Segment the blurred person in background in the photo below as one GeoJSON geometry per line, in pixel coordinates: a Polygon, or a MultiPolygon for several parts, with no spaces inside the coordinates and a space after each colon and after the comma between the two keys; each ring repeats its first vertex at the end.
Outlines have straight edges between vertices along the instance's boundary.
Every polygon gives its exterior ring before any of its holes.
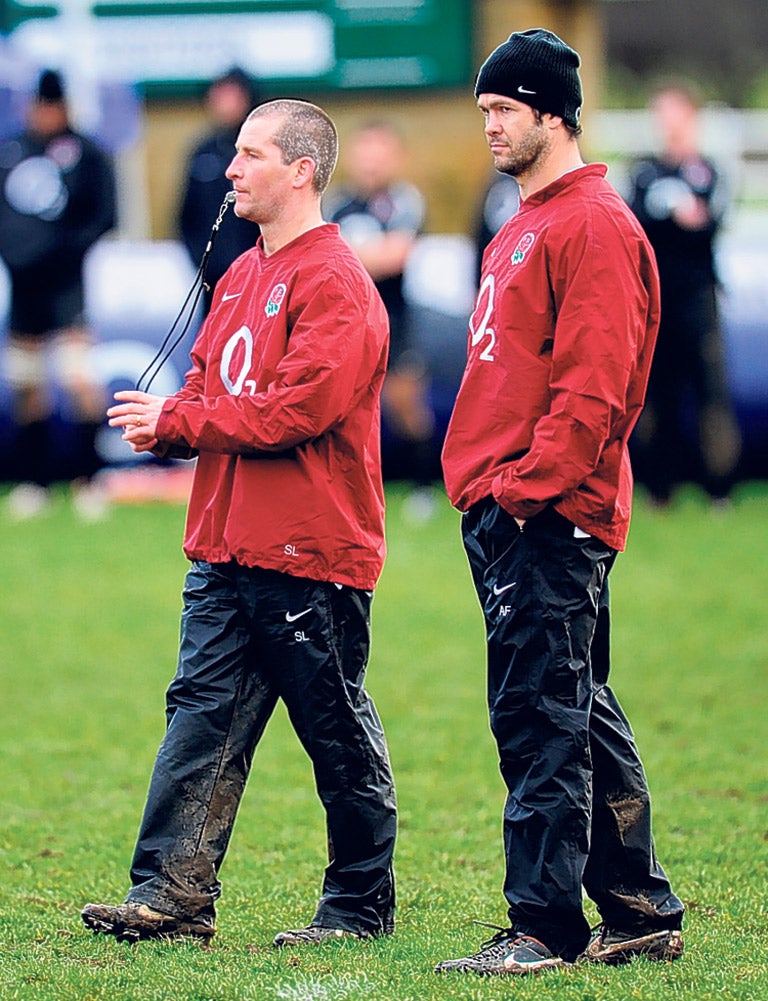
{"type": "Polygon", "coordinates": [[[8,514],[17,519],[32,517],[48,507],[50,485],[60,476],[73,482],[73,503],[86,519],[102,515],[105,501],[92,480],[101,465],[95,447],[96,434],[103,419],[105,393],[92,364],[92,337],[84,317],[83,260],[90,247],[116,224],[115,185],[112,163],[96,144],[72,128],[61,75],[48,69],[41,74],[36,94],[29,107],[27,130],[0,145],[0,254],[9,270],[11,285],[10,333],[4,360],[4,373],[12,391],[16,429],[12,472],[18,483],[8,496],[8,514]],[[67,417],[72,421],[74,441],[64,464],[53,432],[57,387],[64,391],[68,404],[67,417]]]}
{"type": "Polygon", "coordinates": [[[660,277],[662,305],[661,324],[649,383],[646,406],[637,428],[638,475],[646,483],[655,506],[668,505],[675,485],[686,475],[689,438],[693,437],[695,464],[690,473],[702,484],[716,507],[724,506],[732,486],[740,452],[740,437],[730,401],[717,297],[718,285],[713,246],[726,208],[726,188],[715,164],[700,152],[700,101],[693,88],[675,84],[658,90],[650,105],[663,147],[658,155],[644,158],[633,169],[628,202],[642,225],[656,253],[660,277]],[[686,414],[692,417],[690,434],[686,414]]]}
{"type": "MultiPolygon", "coordinates": [[[[187,164],[183,196],[179,209],[178,224],[182,239],[195,267],[199,264],[211,234],[211,226],[231,185],[225,174],[233,155],[240,127],[249,112],[259,103],[257,84],[240,69],[235,67],[211,83],[205,95],[205,105],[212,127],[193,149],[187,164]]],[[[209,312],[216,283],[236,257],[254,246],[259,234],[258,226],[252,222],[229,214],[218,233],[208,262],[203,299],[205,315],[209,312]]]]}
{"type": "Polygon", "coordinates": [[[507,794],[503,821],[507,923],[474,954],[438,963],[437,971],[526,976],[582,960],[610,964],[629,962],[635,955],[668,962],[683,954],[681,927],[684,910],[655,855],[648,784],[629,723],[610,686],[610,610],[608,577],[629,530],[632,484],[627,442],[642,407],[658,326],[660,289],[652,250],[637,220],[606,179],[606,165],[583,163],[578,142],[582,96],[578,54],[550,31],[536,29],[513,33],[482,65],[474,88],[495,168],[517,179],[522,205],[487,246],[476,307],[470,320],[467,364],[442,452],[448,498],[462,513],[462,536],[487,630],[487,705],[507,794]],[[584,893],[596,904],[601,923],[590,931],[584,908],[584,893]]]}
{"type": "Polygon", "coordinates": [[[435,502],[432,487],[437,456],[432,442],[435,422],[428,398],[428,372],[426,362],[414,341],[408,305],[403,293],[403,274],[409,254],[425,220],[425,199],[415,185],[403,179],[407,153],[399,132],[389,122],[370,122],[358,128],[350,138],[345,159],[347,174],[346,183],[332,191],[324,202],[324,212],[329,221],[339,224],[342,236],[355,251],[376,285],[388,311],[391,335],[388,369],[382,397],[384,412],[392,429],[402,443],[402,470],[404,477],[415,486],[406,503],[406,510],[416,521],[432,516],[435,502]]]}
{"type": "Polygon", "coordinates": [[[476,282],[479,287],[482,270],[482,262],[486,247],[501,227],[506,222],[518,211],[520,204],[519,186],[514,178],[508,175],[494,172],[482,193],[473,232],[473,236],[476,250],[476,282]]]}

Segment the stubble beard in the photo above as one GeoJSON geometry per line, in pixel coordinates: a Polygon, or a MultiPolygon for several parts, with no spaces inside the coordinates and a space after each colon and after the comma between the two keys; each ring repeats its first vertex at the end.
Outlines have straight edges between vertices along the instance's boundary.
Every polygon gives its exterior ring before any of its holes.
{"type": "Polygon", "coordinates": [[[494,167],[499,172],[516,178],[533,173],[538,164],[545,158],[549,151],[551,141],[549,135],[539,123],[534,123],[520,139],[514,147],[509,146],[507,152],[501,153],[494,153],[494,167]]]}

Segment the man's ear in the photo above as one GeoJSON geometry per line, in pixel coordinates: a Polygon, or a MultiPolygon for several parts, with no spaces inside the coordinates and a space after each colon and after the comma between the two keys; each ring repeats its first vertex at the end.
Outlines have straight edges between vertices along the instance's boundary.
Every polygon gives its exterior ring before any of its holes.
{"type": "Polygon", "coordinates": [[[562,117],[554,115],[550,113],[542,113],[542,123],[548,128],[553,130],[556,129],[564,123],[562,117]]]}
{"type": "Polygon", "coordinates": [[[310,156],[304,156],[298,158],[293,164],[295,172],[294,187],[300,188],[312,183],[316,167],[315,161],[310,156]]]}

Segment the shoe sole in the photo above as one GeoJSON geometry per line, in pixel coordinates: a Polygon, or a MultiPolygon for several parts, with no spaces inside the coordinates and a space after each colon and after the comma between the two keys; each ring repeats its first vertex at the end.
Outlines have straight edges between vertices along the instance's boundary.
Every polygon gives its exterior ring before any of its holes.
{"type": "Polygon", "coordinates": [[[132,914],[128,920],[107,909],[85,907],[81,914],[83,922],[93,933],[113,936],[117,941],[133,943],[143,940],[189,938],[207,941],[213,937],[215,930],[207,926],[180,921],[170,918],[160,923],[156,920],[142,919],[140,915],[132,914]]]}
{"type": "Polygon", "coordinates": [[[564,968],[572,965],[559,958],[552,959],[530,964],[523,964],[514,962],[506,963],[501,967],[481,969],[465,964],[460,961],[446,961],[437,965],[434,972],[439,974],[452,972],[471,973],[481,976],[530,975],[536,975],[553,969],[564,968]]]}
{"type": "Polygon", "coordinates": [[[312,938],[289,932],[280,933],[274,938],[272,943],[275,948],[281,948],[299,946],[316,946],[331,941],[348,938],[355,940],[363,940],[372,936],[340,929],[332,929],[329,934],[325,935],[321,938],[312,938]]]}
{"type": "Polygon", "coordinates": [[[593,949],[589,947],[584,954],[586,961],[617,965],[631,962],[635,957],[642,956],[653,961],[671,962],[680,958],[685,950],[681,931],[660,931],[634,939],[593,949]]]}

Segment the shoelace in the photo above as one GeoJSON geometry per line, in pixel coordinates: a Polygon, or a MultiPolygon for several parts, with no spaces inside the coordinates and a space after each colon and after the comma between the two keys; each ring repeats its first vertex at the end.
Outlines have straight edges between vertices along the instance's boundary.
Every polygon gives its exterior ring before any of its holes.
{"type": "Polygon", "coordinates": [[[496,934],[486,941],[482,943],[480,949],[476,955],[487,953],[491,956],[495,957],[508,951],[509,946],[518,941],[521,937],[512,927],[505,928],[484,922],[478,921],[473,922],[480,926],[497,929],[496,934]]]}

